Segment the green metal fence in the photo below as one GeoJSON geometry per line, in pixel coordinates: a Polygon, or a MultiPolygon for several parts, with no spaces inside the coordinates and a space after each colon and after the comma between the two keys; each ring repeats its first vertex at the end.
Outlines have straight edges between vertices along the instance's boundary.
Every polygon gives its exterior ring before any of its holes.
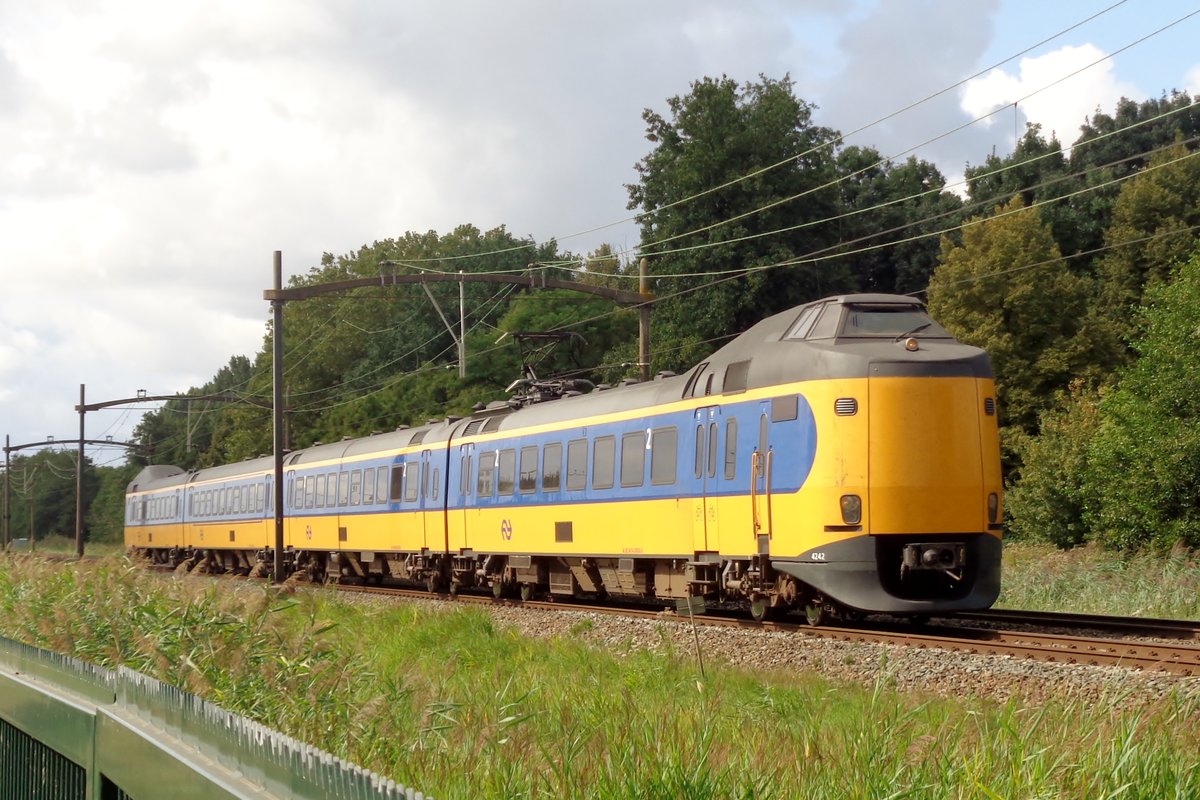
{"type": "Polygon", "coordinates": [[[300,800],[425,800],[423,795],[137,672],[121,668],[116,673],[0,637],[0,800],[131,800],[225,798],[296,798],[300,800]]]}

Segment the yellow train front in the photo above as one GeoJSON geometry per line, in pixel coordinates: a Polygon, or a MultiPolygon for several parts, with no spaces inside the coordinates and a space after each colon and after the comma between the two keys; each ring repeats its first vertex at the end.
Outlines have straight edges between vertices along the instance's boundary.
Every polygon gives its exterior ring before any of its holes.
{"type": "Polygon", "coordinates": [[[456,583],[520,586],[523,593],[624,595],[667,601],[700,596],[715,602],[746,602],[757,619],[774,609],[802,608],[814,625],[836,616],[881,613],[912,617],[989,607],[999,594],[1002,514],[996,403],[990,362],[984,351],[959,343],[929,318],[920,302],[907,296],[850,295],[823,300],[767,318],[684,375],[513,408],[503,403],[449,434],[447,551],[456,583]]]}
{"type": "Polygon", "coordinates": [[[995,389],[988,357],[982,350],[961,344],[932,321],[914,298],[859,294],[831,299],[768,319],[733,344],[723,359],[727,365],[749,360],[747,392],[756,391],[755,383],[794,389],[811,418],[780,437],[782,447],[769,445],[756,488],[767,500],[756,500],[755,529],[770,557],[762,596],[772,605],[802,605],[813,623],[844,612],[879,612],[916,617],[991,606],[1000,591],[1002,496],[995,389]]]}
{"type": "MultiPolygon", "coordinates": [[[[802,608],[815,625],[835,615],[878,613],[915,617],[989,607],[999,594],[1002,506],[995,391],[987,354],[958,342],[929,318],[919,301],[903,296],[863,294],[828,298],[765,319],[687,373],[614,388],[528,383],[518,394],[470,416],[290,453],[285,462],[285,564],[319,579],[419,582],[435,590],[477,587],[501,594],[623,596],[668,603],[687,597],[746,604],[758,619],[773,609],[802,608]]],[[[271,558],[269,473],[262,459],[193,473],[153,466],[129,487],[128,545],[164,564],[206,564],[208,569],[264,572],[271,558]]]]}

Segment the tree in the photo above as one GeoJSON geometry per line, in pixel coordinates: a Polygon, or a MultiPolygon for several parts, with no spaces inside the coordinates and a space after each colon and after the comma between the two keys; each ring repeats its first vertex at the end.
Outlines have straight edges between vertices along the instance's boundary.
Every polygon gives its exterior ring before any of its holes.
{"type": "Polygon", "coordinates": [[[937,263],[939,244],[934,236],[923,236],[957,223],[962,202],[957,196],[944,190],[945,179],[933,164],[910,157],[899,165],[883,159],[875,148],[853,146],[838,152],[836,162],[843,213],[837,223],[839,240],[855,253],[839,261],[861,291],[907,293],[925,289],[937,263]]]}
{"type": "MultiPolygon", "coordinates": [[[[31,535],[38,539],[53,535],[75,537],[76,485],[76,452],[45,450],[29,456],[17,455],[10,463],[12,493],[10,499],[11,504],[10,531],[13,538],[31,535]]],[[[98,490],[99,478],[86,455],[83,477],[83,498],[85,507],[91,504],[98,490]]]]}
{"type": "Polygon", "coordinates": [[[1136,336],[1136,311],[1145,293],[1169,281],[1173,272],[1194,246],[1196,233],[1191,228],[1200,224],[1200,158],[1192,157],[1183,145],[1177,145],[1155,156],[1143,172],[1124,184],[1114,208],[1111,225],[1105,235],[1105,244],[1112,248],[1097,264],[1097,274],[1101,281],[1093,328],[1109,337],[1111,357],[1119,364],[1128,360],[1129,353],[1121,344],[1136,336]]]}
{"type": "Polygon", "coordinates": [[[100,542],[123,542],[125,510],[125,492],[128,485],[137,474],[141,467],[133,463],[117,467],[96,467],[97,489],[95,496],[88,505],[86,520],[89,541],[100,542]]]}
{"type": "Polygon", "coordinates": [[[1018,195],[988,219],[974,218],[964,230],[961,247],[943,237],[940,263],[931,280],[928,293],[930,313],[960,340],[988,350],[995,370],[1006,458],[1010,467],[1016,467],[1021,438],[1038,431],[1038,415],[1052,405],[1055,392],[1064,389],[1090,357],[1085,343],[1078,340],[1077,327],[1086,307],[1091,282],[1070,272],[1061,260],[1058,248],[1036,209],[1026,209],[1018,195]]]}
{"type": "Polygon", "coordinates": [[[1098,540],[1108,546],[1131,551],[1148,545],[1164,551],[1179,543],[1192,548],[1200,547],[1200,396],[1200,284],[1200,249],[1196,249],[1172,282],[1149,288],[1140,316],[1144,332],[1133,344],[1139,359],[1119,372],[1117,388],[1101,401],[1099,430],[1089,452],[1087,490],[1098,499],[1084,516],[1098,540]]]}
{"type": "Polygon", "coordinates": [[[711,351],[715,339],[747,327],[775,311],[854,286],[845,268],[826,263],[766,269],[732,280],[725,279],[734,271],[774,265],[826,248],[837,240],[833,226],[804,226],[835,215],[839,207],[837,190],[828,185],[836,174],[832,146],[839,134],[812,123],[812,106],[794,96],[791,78],[775,80],[762,76],[759,82],[740,85],[727,77],[694,81],[688,94],[668,99],[669,118],[649,109],[643,113],[647,138],[655,148],[636,165],[641,180],[628,187],[631,208],[640,209],[642,252],[648,256],[656,294],[663,298],[655,305],[655,369],[686,367],[711,351]]]}
{"type": "Polygon", "coordinates": [[[1021,469],[1019,482],[1010,488],[1005,497],[1006,535],[1016,539],[1048,542],[1065,549],[1082,544],[1090,538],[1084,512],[1095,503],[1084,480],[1088,470],[1088,457],[1093,438],[1099,426],[1099,398],[1094,389],[1077,380],[1062,398],[1061,405],[1041,413],[1038,436],[1028,439],[1020,455],[1021,469]]]}
{"type": "MultiPolygon", "coordinates": [[[[463,409],[452,404],[481,395],[469,374],[466,386],[456,386],[457,377],[424,377],[432,364],[453,367],[458,359],[453,339],[422,287],[380,285],[288,304],[285,310],[285,369],[288,441],[291,448],[394,428],[463,409]]],[[[485,232],[464,224],[448,234],[410,232],[397,239],[378,241],[340,257],[325,253],[319,265],[289,281],[291,287],[428,270],[449,272],[520,271],[538,263],[560,261],[555,243],[540,244],[512,236],[502,227],[485,232]]],[[[197,454],[184,453],[180,407],[169,403],[160,413],[147,415],[138,434],[172,444],[172,451],[160,446],[154,460],[189,467],[209,466],[270,452],[272,445],[271,410],[247,405],[224,407],[210,414],[197,454]]],[[[269,328],[254,361],[239,357],[231,361],[228,377],[221,373],[201,391],[224,391],[232,381],[240,392],[268,399],[272,393],[272,333],[269,328]]],[[[479,342],[495,340],[495,327],[523,288],[466,283],[464,292],[468,326],[488,331],[479,342]]],[[[429,291],[446,314],[458,315],[459,286],[449,283],[429,285],[429,291]]]]}

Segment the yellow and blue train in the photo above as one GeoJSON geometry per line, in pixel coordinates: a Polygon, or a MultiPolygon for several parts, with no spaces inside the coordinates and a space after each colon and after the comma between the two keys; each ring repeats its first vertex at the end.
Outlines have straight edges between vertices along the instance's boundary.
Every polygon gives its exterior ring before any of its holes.
{"type": "MultiPolygon", "coordinates": [[[[827,298],[766,318],[686,373],[613,388],[551,392],[535,386],[519,400],[494,403],[466,417],[289,452],[284,458],[286,565],[317,580],[417,581],[435,590],[481,587],[500,595],[619,596],[668,601],[691,597],[748,604],[756,619],[777,608],[802,608],[814,625],[836,616],[882,613],[912,617],[991,606],[999,593],[1003,510],[995,388],[987,354],[957,341],[929,317],[919,300],[901,295],[860,294],[827,298]]],[[[274,558],[273,458],[192,471],[150,465],[127,488],[126,544],[157,563],[264,575],[274,558]]]]}

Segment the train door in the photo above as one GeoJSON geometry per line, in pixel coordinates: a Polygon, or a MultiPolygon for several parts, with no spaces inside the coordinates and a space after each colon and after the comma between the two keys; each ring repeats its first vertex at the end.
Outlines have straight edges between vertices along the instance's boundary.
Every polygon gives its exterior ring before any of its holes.
{"type": "Polygon", "coordinates": [[[447,482],[448,492],[453,492],[452,496],[447,497],[447,518],[448,524],[446,549],[457,551],[467,548],[469,539],[467,514],[473,498],[473,486],[472,482],[475,444],[464,444],[457,447],[455,457],[451,459],[448,469],[454,474],[447,482]]]}
{"type": "Polygon", "coordinates": [[[431,549],[442,551],[445,546],[445,525],[439,523],[437,511],[440,504],[440,489],[435,482],[441,479],[440,466],[433,463],[429,449],[422,451],[420,457],[420,516],[423,529],[425,546],[431,549]],[[434,473],[435,468],[437,472],[436,481],[434,473]]]}
{"type": "Polygon", "coordinates": [[[693,501],[693,532],[694,548],[698,551],[715,551],[719,549],[720,520],[718,500],[720,487],[718,471],[722,417],[721,407],[712,406],[698,409],[694,412],[693,428],[694,450],[694,476],[698,481],[700,493],[693,501]]]}
{"type": "Polygon", "coordinates": [[[752,514],[752,523],[758,554],[766,554],[770,552],[769,544],[772,532],[773,517],[772,508],[772,482],[774,462],[774,456],[770,441],[771,404],[769,400],[761,404],[757,430],[757,439],[751,458],[752,514]]]}

